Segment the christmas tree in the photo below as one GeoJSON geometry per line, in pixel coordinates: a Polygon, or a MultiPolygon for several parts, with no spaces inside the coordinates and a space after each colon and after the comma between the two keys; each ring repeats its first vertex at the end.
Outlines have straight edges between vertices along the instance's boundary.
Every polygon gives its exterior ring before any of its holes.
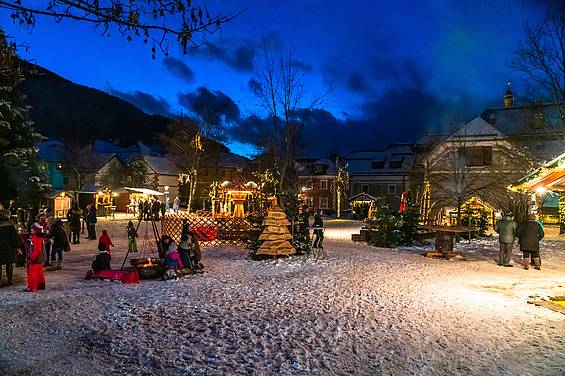
{"type": "Polygon", "coordinates": [[[0,28],[0,173],[3,183],[0,187],[0,201],[5,201],[16,197],[18,187],[21,189],[26,188],[29,182],[39,182],[37,177],[31,178],[37,168],[35,161],[36,154],[35,147],[42,137],[34,131],[33,124],[28,118],[28,108],[25,104],[25,96],[16,89],[23,79],[18,59],[15,53],[15,44],[7,42],[4,32],[0,28]]]}
{"type": "Polygon", "coordinates": [[[258,239],[263,242],[256,252],[256,255],[268,255],[273,256],[294,254],[296,252],[288,240],[292,240],[292,236],[288,230],[289,223],[283,210],[279,206],[275,204],[268,212],[263,224],[265,228],[258,239]]]}

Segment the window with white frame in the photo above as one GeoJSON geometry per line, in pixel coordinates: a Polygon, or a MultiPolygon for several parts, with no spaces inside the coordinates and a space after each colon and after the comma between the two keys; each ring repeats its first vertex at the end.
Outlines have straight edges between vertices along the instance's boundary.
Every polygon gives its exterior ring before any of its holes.
{"type": "Polygon", "coordinates": [[[319,208],[322,209],[327,209],[328,207],[328,198],[326,197],[320,197],[319,200],[319,208]]]}
{"type": "Polygon", "coordinates": [[[327,190],[328,188],[328,181],[326,180],[320,180],[320,190],[327,190]]]}
{"type": "Polygon", "coordinates": [[[397,192],[397,186],[394,184],[389,184],[388,187],[388,193],[391,194],[396,194],[397,192]]]}

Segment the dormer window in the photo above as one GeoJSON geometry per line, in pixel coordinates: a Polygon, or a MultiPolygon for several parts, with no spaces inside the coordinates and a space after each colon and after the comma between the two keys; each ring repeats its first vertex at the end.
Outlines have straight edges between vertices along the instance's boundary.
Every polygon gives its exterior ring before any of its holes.
{"type": "Polygon", "coordinates": [[[385,158],[380,158],[378,159],[374,159],[372,162],[372,168],[375,169],[380,169],[384,168],[385,164],[385,158]]]}
{"type": "Polygon", "coordinates": [[[389,168],[394,169],[402,168],[402,164],[404,159],[404,155],[392,155],[389,162],[389,168]]]}
{"type": "Polygon", "coordinates": [[[322,173],[324,172],[323,167],[325,166],[321,165],[315,165],[314,168],[314,172],[318,173],[322,173]]]}

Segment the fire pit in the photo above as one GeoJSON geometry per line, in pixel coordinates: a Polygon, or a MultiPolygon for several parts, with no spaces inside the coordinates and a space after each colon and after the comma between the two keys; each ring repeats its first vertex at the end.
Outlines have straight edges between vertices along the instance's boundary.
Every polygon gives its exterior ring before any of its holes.
{"type": "Polygon", "coordinates": [[[131,265],[136,269],[141,279],[148,279],[157,278],[162,275],[162,269],[161,260],[158,258],[149,257],[145,258],[131,259],[130,261],[131,265]]]}

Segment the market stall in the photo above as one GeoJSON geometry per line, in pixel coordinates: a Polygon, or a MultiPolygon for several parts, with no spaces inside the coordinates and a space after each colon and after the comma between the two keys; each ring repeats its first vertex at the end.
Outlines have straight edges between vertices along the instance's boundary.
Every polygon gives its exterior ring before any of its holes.
{"type": "Polygon", "coordinates": [[[41,200],[41,204],[53,210],[53,214],[55,218],[66,218],[68,211],[71,207],[74,197],[72,193],[65,191],[53,191],[44,194],[41,200]]]}
{"type": "Polygon", "coordinates": [[[373,196],[367,193],[363,192],[353,196],[349,199],[350,206],[352,210],[353,219],[363,219],[370,218],[373,211],[379,200],[379,198],[373,196]]]}
{"type": "Polygon", "coordinates": [[[259,194],[258,185],[252,181],[246,181],[243,179],[239,178],[232,181],[225,181],[221,184],[215,183],[213,189],[214,194],[212,197],[212,216],[219,217],[244,218],[248,213],[254,210],[252,200],[253,196],[259,194]]]}
{"type": "Polygon", "coordinates": [[[128,202],[124,206],[124,211],[131,214],[136,215],[137,213],[140,201],[147,201],[164,195],[165,193],[154,190],[146,188],[142,188],[124,187],[123,190],[127,194],[125,202],[128,202]]]}
{"type": "Polygon", "coordinates": [[[565,233],[565,152],[534,171],[520,179],[509,188],[519,192],[525,192],[531,194],[531,211],[537,213],[541,207],[540,202],[544,201],[541,198],[550,192],[558,197],[558,220],[561,234],[565,233]]]}

